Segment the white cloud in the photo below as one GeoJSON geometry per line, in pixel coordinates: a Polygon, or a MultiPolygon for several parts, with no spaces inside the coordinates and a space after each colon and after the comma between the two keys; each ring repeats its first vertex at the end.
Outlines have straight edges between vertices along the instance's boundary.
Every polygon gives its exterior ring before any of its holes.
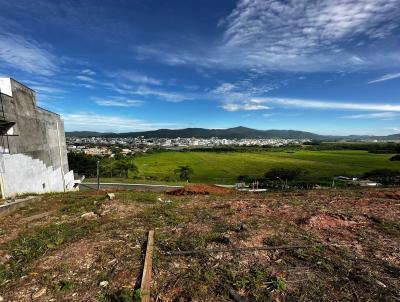
{"type": "Polygon", "coordinates": [[[312,100],[304,99],[282,98],[253,98],[248,100],[242,101],[239,103],[226,103],[222,106],[227,110],[230,109],[229,111],[245,110],[243,106],[258,105],[264,105],[266,106],[272,104],[279,105],[285,107],[310,108],[313,109],[321,109],[344,110],[374,111],[383,111],[400,112],[400,105],[388,104],[366,103],[332,102],[328,101],[312,100]]]}
{"type": "Polygon", "coordinates": [[[140,86],[140,87],[131,91],[130,92],[137,95],[148,96],[154,96],[166,101],[173,102],[181,102],[186,100],[190,100],[191,98],[190,96],[178,93],[172,92],[167,92],[156,89],[150,88],[146,86],[140,86]]]}
{"type": "Polygon", "coordinates": [[[94,84],[98,82],[94,79],[88,76],[84,75],[79,75],[75,77],[77,79],[81,81],[88,82],[92,84],[94,84]]]}
{"type": "Polygon", "coordinates": [[[62,118],[64,119],[66,127],[69,131],[74,130],[84,130],[107,131],[117,132],[126,131],[142,131],[153,130],[167,127],[174,128],[178,125],[171,123],[153,123],[137,119],[130,118],[118,116],[106,115],[84,112],[79,112],[75,113],[62,114],[62,118]]]}
{"type": "Polygon", "coordinates": [[[0,34],[0,60],[8,66],[15,69],[24,71],[33,74],[50,76],[54,74],[59,69],[54,55],[50,53],[48,49],[34,40],[28,39],[18,35],[12,34],[0,34]]]}
{"type": "Polygon", "coordinates": [[[236,64],[244,66],[252,66],[294,71],[299,70],[309,71],[333,68],[339,66],[345,67],[370,65],[377,62],[371,62],[372,58],[362,56],[340,47],[341,43],[351,44],[353,39],[360,35],[370,38],[383,38],[390,34],[398,25],[400,6],[400,0],[323,0],[317,1],[295,0],[282,1],[274,0],[240,0],[234,10],[226,19],[222,20],[221,25],[225,30],[223,42],[219,49],[221,58],[229,59],[231,64],[236,64]]]}
{"type": "Polygon", "coordinates": [[[146,75],[132,70],[120,70],[120,71],[113,73],[110,74],[112,77],[121,79],[121,78],[137,84],[156,85],[161,85],[162,81],[146,75]]]}
{"type": "Polygon", "coordinates": [[[377,113],[359,114],[355,115],[351,115],[343,116],[343,118],[350,119],[375,119],[388,120],[392,120],[400,117],[400,114],[396,112],[379,112],[377,113]]]}
{"type": "Polygon", "coordinates": [[[76,83],[78,84],[73,84],[73,86],[82,87],[89,89],[93,89],[95,88],[94,85],[85,83],[76,83]]]}
{"type": "Polygon", "coordinates": [[[81,74],[92,76],[96,75],[96,72],[90,69],[85,69],[81,71],[81,74]]]}
{"type": "Polygon", "coordinates": [[[94,101],[96,102],[95,103],[100,106],[117,107],[136,107],[141,106],[144,102],[141,100],[135,100],[127,99],[129,100],[119,99],[120,100],[112,99],[98,99],[94,101]]]}
{"type": "Polygon", "coordinates": [[[387,74],[377,78],[368,82],[369,84],[374,83],[390,80],[395,79],[400,77],[400,73],[394,73],[390,74],[387,74]]]}
{"type": "Polygon", "coordinates": [[[65,90],[58,88],[48,86],[38,85],[34,85],[36,86],[32,86],[32,90],[33,88],[36,92],[41,93],[51,94],[64,93],[65,91],[65,90]]]}
{"type": "Polygon", "coordinates": [[[228,83],[224,83],[215,88],[213,92],[217,94],[224,94],[232,92],[236,87],[234,84],[228,83]]]}
{"type": "Polygon", "coordinates": [[[267,83],[257,84],[253,82],[255,76],[248,78],[246,78],[233,83],[226,82],[221,84],[214,89],[209,92],[210,97],[216,97],[225,101],[226,102],[245,101],[255,96],[258,96],[279,88],[283,86],[287,85],[287,81],[282,81],[275,83],[267,83]]]}
{"type": "Polygon", "coordinates": [[[266,71],[270,70],[314,72],[320,71],[369,69],[387,67],[400,66],[400,51],[385,43],[400,25],[398,21],[400,17],[400,0],[320,0],[316,1],[302,0],[239,0],[234,10],[219,22],[219,26],[223,32],[220,42],[207,45],[193,44],[186,48],[180,48],[169,45],[142,45],[134,48],[138,59],[156,60],[169,65],[188,65],[213,68],[266,71]],[[360,47],[360,40],[370,47],[360,47]]]}
{"type": "Polygon", "coordinates": [[[152,59],[156,58],[162,62],[168,65],[175,66],[183,65],[192,62],[194,58],[192,55],[183,51],[177,51],[176,46],[174,49],[170,49],[165,45],[141,45],[133,48],[136,54],[136,59],[141,60],[145,60],[152,59]]]}
{"type": "Polygon", "coordinates": [[[227,103],[222,105],[222,107],[224,110],[232,112],[242,110],[246,111],[265,110],[271,109],[270,107],[265,105],[255,104],[251,102],[249,102],[240,104],[234,103],[227,103]]]}

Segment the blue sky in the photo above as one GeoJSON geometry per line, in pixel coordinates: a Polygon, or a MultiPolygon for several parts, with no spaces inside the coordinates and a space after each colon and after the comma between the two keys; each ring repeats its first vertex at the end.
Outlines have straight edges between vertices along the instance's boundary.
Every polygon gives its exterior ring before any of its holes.
{"type": "Polygon", "coordinates": [[[247,0],[157,1],[153,0],[75,1],[50,1],[0,0],[0,74],[12,77],[36,90],[39,104],[43,107],[62,114],[67,130],[87,130],[120,132],[189,127],[224,128],[241,125],[261,129],[293,129],[310,131],[323,134],[382,134],[400,133],[400,0],[247,0]]]}

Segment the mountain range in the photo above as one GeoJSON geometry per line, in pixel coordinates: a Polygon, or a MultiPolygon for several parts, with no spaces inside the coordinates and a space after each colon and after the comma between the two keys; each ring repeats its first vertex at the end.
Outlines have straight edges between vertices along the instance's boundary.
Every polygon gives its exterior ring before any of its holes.
{"type": "Polygon", "coordinates": [[[236,138],[240,139],[247,138],[258,138],[267,139],[271,138],[292,139],[307,139],[316,140],[339,139],[357,140],[364,139],[391,140],[396,140],[400,139],[400,134],[396,134],[385,136],[372,136],[360,135],[338,136],[333,136],[321,135],[309,132],[293,130],[259,130],[241,126],[233,128],[219,129],[191,128],[179,129],[162,129],[140,132],[114,133],[106,133],[86,131],[82,131],[66,132],[66,136],[71,137],[119,137],[123,138],[130,137],[137,137],[142,136],[145,138],[175,138],[179,137],[184,138],[189,138],[193,137],[200,138],[207,138],[216,137],[230,139],[236,138]]]}

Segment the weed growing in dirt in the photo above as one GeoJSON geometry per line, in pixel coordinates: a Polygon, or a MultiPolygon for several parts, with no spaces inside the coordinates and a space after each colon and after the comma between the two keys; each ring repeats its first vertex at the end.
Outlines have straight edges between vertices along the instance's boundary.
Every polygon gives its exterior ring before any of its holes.
{"type": "Polygon", "coordinates": [[[389,220],[387,219],[384,219],[380,220],[378,224],[377,223],[378,228],[382,230],[386,233],[390,235],[400,236],[400,221],[389,220]]]}
{"type": "Polygon", "coordinates": [[[267,237],[263,239],[263,244],[269,246],[277,246],[284,245],[288,244],[288,240],[287,240],[282,236],[284,235],[274,235],[267,237]]]}
{"type": "Polygon", "coordinates": [[[140,203],[149,204],[153,204],[158,202],[157,200],[160,194],[161,193],[151,192],[145,192],[131,191],[127,191],[122,194],[118,193],[116,194],[117,198],[123,202],[130,203],[132,203],[132,201],[140,203]]]}
{"type": "Polygon", "coordinates": [[[68,280],[60,280],[58,284],[58,290],[61,291],[68,291],[73,289],[74,285],[74,283],[72,281],[68,280]]]}
{"type": "Polygon", "coordinates": [[[56,248],[65,242],[82,237],[89,233],[98,223],[93,221],[88,221],[83,223],[83,222],[68,224],[51,224],[47,226],[38,228],[21,233],[18,237],[10,242],[8,242],[5,248],[11,256],[9,260],[4,264],[0,266],[0,284],[6,280],[20,276],[30,263],[38,258],[48,251],[52,249],[56,248]]]}
{"type": "Polygon", "coordinates": [[[61,214],[75,214],[85,212],[95,212],[101,204],[105,199],[102,195],[93,196],[68,194],[63,201],[63,205],[60,209],[61,214]]]}
{"type": "Polygon", "coordinates": [[[98,302],[135,302],[140,301],[141,297],[138,298],[135,294],[136,292],[132,294],[132,292],[128,290],[124,290],[122,291],[118,291],[114,292],[104,291],[98,293],[96,298],[98,302]]]}
{"type": "Polygon", "coordinates": [[[167,226],[165,225],[171,226],[175,226],[187,221],[189,217],[188,217],[183,214],[178,212],[176,203],[170,203],[166,204],[157,204],[151,207],[146,208],[144,211],[139,214],[139,218],[146,224],[153,228],[156,227],[167,226]]]}
{"type": "Polygon", "coordinates": [[[267,284],[268,283],[270,284],[273,290],[281,291],[285,290],[286,286],[286,283],[284,279],[280,277],[276,276],[272,276],[267,284]]]}

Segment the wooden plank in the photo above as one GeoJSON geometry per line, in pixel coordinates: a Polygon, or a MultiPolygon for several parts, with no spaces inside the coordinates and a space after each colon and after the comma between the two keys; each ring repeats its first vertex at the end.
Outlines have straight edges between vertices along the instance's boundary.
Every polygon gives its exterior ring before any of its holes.
{"type": "Polygon", "coordinates": [[[152,267],[152,261],[154,242],[154,231],[150,230],[148,234],[148,238],[147,243],[146,252],[143,270],[141,285],[141,301],[144,302],[150,302],[151,279],[152,267]]]}

